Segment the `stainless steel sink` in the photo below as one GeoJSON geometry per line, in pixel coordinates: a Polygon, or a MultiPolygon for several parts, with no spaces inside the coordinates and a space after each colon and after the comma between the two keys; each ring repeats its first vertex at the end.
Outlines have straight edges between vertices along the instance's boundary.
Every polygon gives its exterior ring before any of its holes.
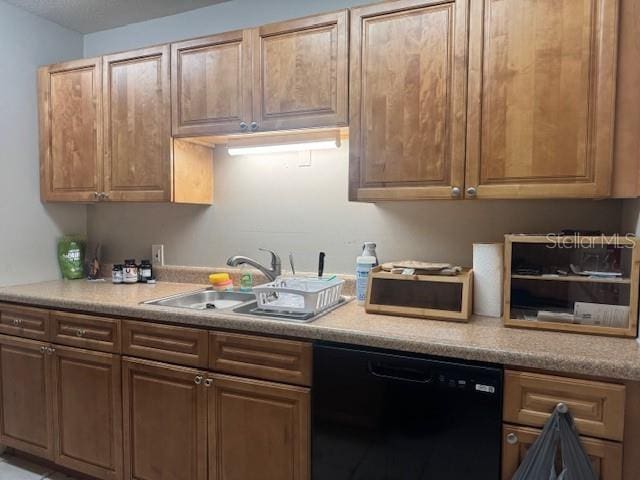
{"type": "Polygon", "coordinates": [[[230,309],[251,302],[255,302],[255,294],[248,292],[222,292],[209,289],[205,290],[180,294],[160,299],[143,302],[146,304],[200,310],[214,309],[219,310],[230,309]]]}
{"type": "Polygon", "coordinates": [[[260,318],[267,320],[283,320],[300,323],[305,323],[313,321],[327,313],[349,302],[352,298],[344,297],[334,306],[319,314],[298,314],[291,312],[278,312],[263,310],[258,308],[255,294],[248,292],[219,292],[211,289],[185,293],[159,299],[143,302],[143,304],[199,310],[219,311],[229,315],[234,315],[247,317],[260,318]]]}

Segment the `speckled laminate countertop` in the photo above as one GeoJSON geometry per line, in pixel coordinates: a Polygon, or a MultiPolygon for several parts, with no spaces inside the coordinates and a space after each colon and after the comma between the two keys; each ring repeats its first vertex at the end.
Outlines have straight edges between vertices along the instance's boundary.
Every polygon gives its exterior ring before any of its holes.
{"type": "Polygon", "coordinates": [[[537,331],[503,327],[499,319],[474,317],[469,324],[367,314],[362,307],[352,302],[308,324],[250,318],[209,311],[197,311],[139,304],[145,301],[180,293],[202,289],[204,285],[161,282],[154,285],[114,285],[108,282],[92,283],[83,280],[71,281],[60,280],[20,286],[0,288],[0,301],[121,316],[187,325],[338,342],[456,358],[498,363],[507,365],[536,368],[558,372],[599,376],[615,379],[640,380],[640,345],[634,340],[565,333],[537,331]]]}

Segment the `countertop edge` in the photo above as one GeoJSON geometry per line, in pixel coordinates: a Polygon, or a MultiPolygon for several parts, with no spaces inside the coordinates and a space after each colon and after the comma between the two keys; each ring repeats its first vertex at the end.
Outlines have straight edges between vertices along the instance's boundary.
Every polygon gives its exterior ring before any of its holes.
{"type": "Polygon", "coordinates": [[[75,310],[103,315],[109,315],[196,327],[214,328],[251,333],[273,335],[310,340],[316,340],[395,350],[411,353],[426,354],[449,358],[501,364],[507,367],[517,367],[532,368],[562,374],[571,374],[593,376],[622,381],[640,381],[640,364],[612,359],[595,363],[592,359],[576,357],[569,359],[550,354],[492,349],[437,341],[414,340],[386,335],[359,332],[324,326],[317,326],[312,323],[300,324],[283,321],[255,319],[221,314],[190,312],[175,308],[139,305],[133,306],[89,301],[58,299],[54,300],[31,295],[0,292],[0,302],[14,303],[54,309],[75,310]]]}

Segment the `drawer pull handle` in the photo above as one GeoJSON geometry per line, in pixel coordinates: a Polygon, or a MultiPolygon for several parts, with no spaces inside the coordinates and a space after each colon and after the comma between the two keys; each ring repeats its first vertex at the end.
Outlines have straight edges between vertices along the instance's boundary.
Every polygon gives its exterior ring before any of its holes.
{"type": "Polygon", "coordinates": [[[21,326],[23,322],[21,319],[14,319],[13,322],[14,326],[21,326]]]}
{"type": "Polygon", "coordinates": [[[82,337],[86,334],[86,330],[82,329],[77,329],[76,334],[78,337],[82,337]]]}
{"type": "Polygon", "coordinates": [[[518,436],[514,433],[510,433],[506,436],[506,440],[508,444],[512,445],[516,445],[519,441],[518,436]]]}
{"type": "Polygon", "coordinates": [[[194,380],[194,382],[196,385],[200,385],[202,383],[203,377],[201,375],[197,375],[194,380]]]}
{"type": "Polygon", "coordinates": [[[557,404],[556,408],[558,412],[564,414],[568,413],[569,409],[567,405],[564,403],[561,402],[557,404]]]}
{"type": "Polygon", "coordinates": [[[211,386],[213,383],[213,379],[209,378],[207,378],[204,382],[205,387],[211,387],[211,386]]]}

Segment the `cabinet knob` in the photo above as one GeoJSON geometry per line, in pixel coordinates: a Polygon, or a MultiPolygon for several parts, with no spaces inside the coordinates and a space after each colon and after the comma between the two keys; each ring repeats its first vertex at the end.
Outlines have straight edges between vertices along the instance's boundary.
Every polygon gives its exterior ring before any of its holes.
{"type": "Polygon", "coordinates": [[[207,378],[204,382],[205,387],[211,387],[211,386],[213,383],[213,379],[209,378],[207,378]]]}
{"type": "Polygon", "coordinates": [[[47,348],[47,352],[50,356],[51,355],[56,352],[55,348],[49,347],[47,348]]]}
{"type": "Polygon", "coordinates": [[[44,354],[46,351],[47,350],[45,346],[41,346],[43,347],[40,347],[40,352],[44,354]]]}
{"type": "Polygon", "coordinates": [[[203,380],[203,376],[199,375],[198,375],[194,378],[194,382],[196,385],[200,385],[201,384],[203,380]]]}
{"type": "Polygon", "coordinates": [[[453,198],[457,198],[460,197],[461,193],[461,191],[460,187],[454,186],[451,190],[451,195],[453,198]]]}
{"type": "Polygon", "coordinates": [[[508,444],[512,445],[516,445],[519,441],[518,436],[514,433],[510,433],[506,436],[506,440],[508,444]]]}
{"type": "Polygon", "coordinates": [[[248,127],[247,123],[243,121],[243,122],[240,123],[240,128],[242,131],[246,131],[248,127]]]}
{"type": "Polygon", "coordinates": [[[251,131],[255,131],[258,129],[258,125],[257,122],[253,121],[250,125],[250,126],[251,131]]]}
{"type": "Polygon", "coordinates": [[[82,337],[86,334],[86,330],[82,329],[77,329],[76,334],[78,337],[82,337]]]}
{"type": "Polygon", "coordinates": [[[99,192],[93,192],[93,196],[95,201],[99,200],[100,196],[99,192]]]}
{"type": "Polygon", "coordinates": [[[568,412],[569,410],[568,406],[564,403],[561,402],[557,404],[556,408],[560,414],[561,413],[564,414],[568,412]]]}
{"type": "Polygon", "coordinates": [[[466,190],[466,194],[467,196],[472,198],[476,196],[477,192],[477,189],[474,187],[468,187],[466,190]]]}

